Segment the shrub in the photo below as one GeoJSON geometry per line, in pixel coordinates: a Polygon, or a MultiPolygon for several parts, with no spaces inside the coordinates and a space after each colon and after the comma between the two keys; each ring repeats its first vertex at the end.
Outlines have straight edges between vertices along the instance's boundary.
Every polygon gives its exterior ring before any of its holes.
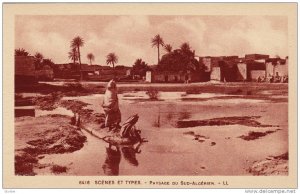
{"type": "Polygon", "coordinates": [[[83,89],[83,87],[81,83],[75,82],[77,83],[68,83],[64,84],[64,87],[70,90],[79,91],[83,89]]]}
{"type": "Polygon", "coordinates": [[[67,167],[63,166],[56,165],[52,166],[51,171],[56,174],[62,173],[67,171],[67,167]]]}
{"type": "Polygon", "coordinates": [[[159,94],[158,90],[154,89],[148,89],[150,90],[146,91],[146,93],[149,97],[151,100],[157,100],[159,96],[159,94]]]}

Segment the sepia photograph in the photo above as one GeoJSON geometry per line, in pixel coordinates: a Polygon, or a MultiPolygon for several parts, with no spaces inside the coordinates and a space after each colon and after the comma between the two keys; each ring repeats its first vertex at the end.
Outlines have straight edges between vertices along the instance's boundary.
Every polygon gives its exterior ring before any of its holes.
{"type": "MultiPolygon", "coordinates": [[[[113,177],[158,176],[175,177],[187,176],[198,180],[191,185],[227,185],[226,181],[199,181],[199,177],[229,176],[240,177],[288,177],[291,173],[290,153],[289,96],[290,73],[297,64],[289,58],[291,54],[289,40],[290,28],[288,15],[220,14],[216,11],[209,14],[119,14],[113,12],[109,14],[15,14],[12,35],[15,41],[11,43],[13,74],[13,100],[14,106],[12,135],[13,161],[14,177],[66,177],[79,176],[113,177]]],[[[98,184],[94,179],[83,178],[77,185],[98,184]]],[[[165,182],[147,181],[146,186],[164,186],[165,182]]],[[[181,186],[188,187],[192,182],[178,182],[181,186]]]]}

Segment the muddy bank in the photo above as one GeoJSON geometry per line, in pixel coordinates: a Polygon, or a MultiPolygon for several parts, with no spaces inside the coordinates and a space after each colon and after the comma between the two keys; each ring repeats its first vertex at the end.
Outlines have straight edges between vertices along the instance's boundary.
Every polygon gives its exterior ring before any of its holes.
{"type": "Polygon", "coordinates": [[[21,85],[19,84],[15,86],[15,93],[21,93],[25,92],[28,93],[32,93],[49,94],[57,92],[63,93],[66,96],[80,96],[98,93],[104,93],[105,91],[105,86],[103,85],[84,86],[79,82],[73,82],[71,83],[66,83],[62,85],[54,85],[43,83],[39,83],[28,85],[21,85]]]}
{"type": "Polygon", "coordinates": [[[81,149],[84,145],[86,138],[80,130],[76,127],[69,124],[70,120],[70,117],[59,115],[46,115],[48,116],[35,117],[21,117],[15,119],[15,171],[16,175],[35,175],[34,168],[44,168],[45,165],[41,166],[38,162],[39,159],[44,157],[45,154],[56,154],[69,153],[81,149]]]}
{"type": "Polygon", "coordinates": [[[252,166],[247,169],[247,171],[253,175],[261,175],[265,176],[280,175],[284,176],[288,175],[288,161],[289,157],[288,156],[288,152],[285,153],[277,156],[270,156],[263,160],[259,161],[255,161],[252,166]]]}
{"type": "Polygon", "coordinates": [[[80,117],[80,122],[82,126],[84,126],[88,124],[94,124],[100,126],[98,127],[103,127],[105,121],[105,117],[104,113],[95,113],[94,110],[93,110],[86,108],[86,107],[90,104],[75,100],[62,100],[59,102],[59,106],[66,108],[68,110],[70,110],[75,113],[78,113],[80,117]]]}
{"type": "Polygon", "coordinates": [[[261,117],[257,116],[245,116],[241,117],[238,116],[234,117],[225,117],[217,118],[202,120],[181,120],[177,121],[175,125],[176,125],[177,128],[184,128],[202,126],[213,126],[232,125],[242,125],[252,127],[275,127],[277,126],[266,124],[262,124],[259,122],[254,119],[257,119],[261,117]]]}
{"type": "Polygon", "coordinates": [[[240,136],[237,138],[240,138],[247,141],[255,140],[261,137],[263,137],[267,135],[271,134],[277,131],[281,130],[282,129],[278,129],[274,130],[270,130],[263,132],[261,132],[251,131],[247,133],[249,134],[240,136]]]}

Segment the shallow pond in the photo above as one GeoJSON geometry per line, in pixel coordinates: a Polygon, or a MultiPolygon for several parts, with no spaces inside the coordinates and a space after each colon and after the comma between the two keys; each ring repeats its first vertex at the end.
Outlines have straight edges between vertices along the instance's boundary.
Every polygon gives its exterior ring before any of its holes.
{"type": "MultiPolygon", "coordinates": [[[[253,161],[263,159],[268,155],[274,155],[286,152],[288,146],[287,141],[287,103],[276,103],[271,106],[270,101],[249,99],[209,99],[213,96],[218,96],[218,94],[190,94],[195,98],[209,98],[204,101],[180,101],[188,95],[177,92],[172,95],[168,92],[159,94],[163,99],[156,101],[131,99],[135,97],[144,97],[143,92],[133,92],[119,95],[121,112],[123,121],[132,115],[137,113],[140,118],[136,126],[142,130],[142,137],[148,138],[149,142],[142,144],[139,152],[131,147],[109,148],[106,143],[85,132],[87,141],[82,149],[73,153],[46,155],[39,163],[52,163],[69,167],[68,172],[61,175],[185,175],[247,175],[245,168],[253,161]],[[246,141],[236,137],[246,134],[250,131],[265,131],[271,129],[237,125],[215,126],[207,126],[188,128],[175,128],[174,123],[179,120],[219,118],[225,116],[259,116],[260,123],[279,125],[282,130],[255,141],[246,141]],[[206,137],[202,142],[195,140],[193,136],[189,135],[190,131],[206,137]],[[277,113],[273,110],[283,110],[277,113]],[[274,120],[274,113],[278,119],[274,120]]],[[[79,100],[90,104],[87,108],[92,109],[96,112],[102,112],[101,104],[103,95],[97,95],[74,97],[64,97],[64,99],[79,100]]],[[[50,173],[40,169],[37,174],[45,174],[50,173]]]]}

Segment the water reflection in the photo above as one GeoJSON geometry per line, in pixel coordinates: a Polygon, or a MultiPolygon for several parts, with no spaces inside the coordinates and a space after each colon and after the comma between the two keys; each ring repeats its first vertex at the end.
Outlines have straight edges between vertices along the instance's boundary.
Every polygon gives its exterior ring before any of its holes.
{"type": "Polygon", "coordinates": [[[138,164],[139,164],[137,159],[136,158],[136,154],[140,154],[141,152],[140,146],[143,144],[139,143],[135,148],[134,145],[124,146],[121,148],[124,159],[130,164],[134,166],[138,166],[138,164]]]}
{"type": "Polygon", "coordinates": [[[112,146],[110,144],[108,148],[106,148],[106,158],[102,167],[104,172],[104,174],[111,176],[115,176],[119,174],[119,166],[121,159],[121,153],[119,147],[114,146],[115,148],[114,150],[112,146]]]}
{"type": "Polygon", "coordinates": [[[138,159],[137,161],[136,154],[141,154],[141,150],[140,148],[142,144],[143,143],[139,143],[136,145],[127,145],[117,146],[110,144],[109,145],[106,149],[106,158],[103,165],[102,166],[104,174],[110,176],[115,176],[119,175],[119,167],[121,160],[121,155],[123,156],[124,160],[128,162],[130,165],[134,166],[138,166],[139,164],[138,159]]]}

